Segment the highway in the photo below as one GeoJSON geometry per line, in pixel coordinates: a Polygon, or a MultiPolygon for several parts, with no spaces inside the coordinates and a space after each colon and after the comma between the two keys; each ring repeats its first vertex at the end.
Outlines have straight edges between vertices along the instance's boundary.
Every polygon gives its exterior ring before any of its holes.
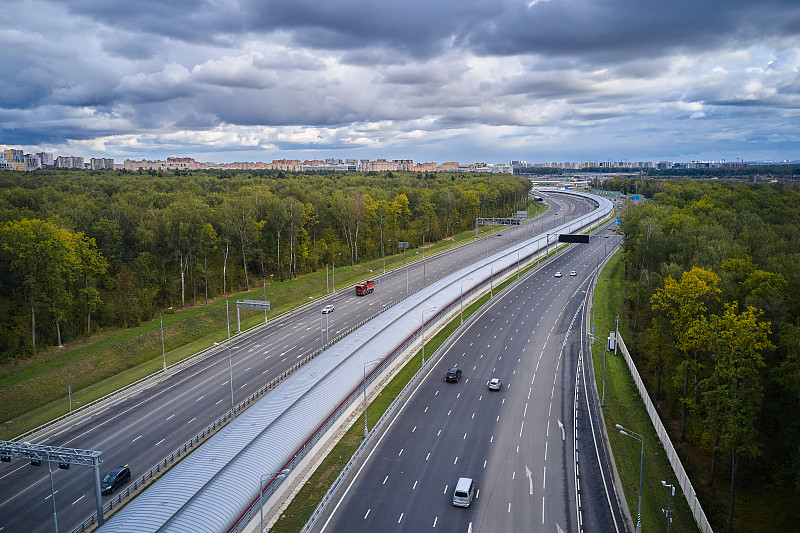
{"type": "MultiPolygon", "coordinates": [[[[422,288],[424,279],[429,283],[449,273],[514,243],[523,241],[553,225],[587,212],[592,208],[583,200],[548,194],[547,201],[552,208],[532,225],[504,229],[501,237],[489,237],[425,259],[425,263],[416,262],[381,276],[375,293],[366,297],[356,297],[352,290],[340,291],[283,319],[278,319],[263,331],[235,342],[230,351],[223,350],[164,379],[148,388],[86,416],[79,416],[34,441],[41,444],[103,451],[101,475],[119,465],[130,467],[135,479],[231,408],[231,371],[235,399],[237,403],[320,347],[322,331],[327,317],[330,339],[377,312],[381,306],[405,297],[406,291],[413,292],[422,288]],[[322,316],[320,308],[329,302],[336,306],[334,313],[322,316]]],[[[0,463],[0,531],[50,532],[54,530],[50,484],[46,465],[34,467],[16,459],[10,463],[0,463]]],[[[93,485],[89,468],[74,467],[69,470],[54,470],[53,475],[59,530],[68,532],[95,511],[93,485]]],[[[230,318],[235,326],[235,310],[230,318]]]]}
{"type": "Polygon", "coordinates": [[[362,459],[315,527],[316,532],[361,531],[460,531],[464,532],[527,531],[575,532],[582,531],[624,532],[596,414],[595,393],[586,387],[590,380],[583,375],[591,361],[583,351],[588,337],[585,308],[590,279],[603,253],[610,253],[619,237],[604,229],[587,245],[572,245],[568,251],[512,287],[472,318],[391,418],[382,433],[362,459]],[[468,509],[452,506],[454,487],[459,477],[471,477],[477,482],[477,497],[468,509]],[[449,367],[462,368],[462,381],[449,384],[442,379],[449,367]],[[502,390],[490,391],[486,385],[492,377],[502,378],[502,390]],[[554,277],[559,269],[564,277],[554,277]]]}

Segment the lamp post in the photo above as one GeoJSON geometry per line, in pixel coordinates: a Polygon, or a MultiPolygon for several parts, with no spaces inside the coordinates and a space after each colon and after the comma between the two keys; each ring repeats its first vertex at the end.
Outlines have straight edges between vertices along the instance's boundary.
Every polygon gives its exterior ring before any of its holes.
{"type": "Polygon", "coordinates": [[[640,441],[641,445],[640,462],[640,480],[639,495],[637,519],[636,533],[641,533],[641,511],[642,489],[643,461],[644,444],[642,435],[639,434],[625,428],[619,424],[615,425],[620,431],[620,433],[640,441]]]}
{"type": "Polygon", "coordinates": [[[166,371],[165,352],[164,334],[163,329],[163,315],[160,315],[160,323],[161,335],[162,353],[163,367],[163,371],[166,371]]]}
{"type": "Polygon", "coordinates": [[[490,298],[494,297],[493,296],[493,262],[490,266],[490,298]]]}
{"type": "Polygon", "coordinates": [[[263,532],[264,528],[263,521],[263,492],[267,489],[263,482],[266,477],[272,476],[276,476],[275,479],[281,479],[289,474],[289,469],[284,469],[279,472],[263,474],[260,476],[259,485],[260,492],[259,493],[260,521],[260,532],[263,532]]]}
{"type": "Polygon", "coordinates": [[[49,476],[51,487],[51,497],[53,505],[53,514],[55,530],[55,533],[58,533],[57,511],[56,510],[55,493],[52,472],[50,461],[48,459],[48,466],[49,476]]]}
{"type": "Polygon", "coordinates": [[[663,486],[669,488],[668,505],[668,509],[666,510],[667,524],[667,533],[669,533],[671,521],[672,521],[671,514],[671,499],[675,492],[675,488],[673,484],[668,484],[663,479],[661,482],[663,486]]]}
{"type": "Polygon", "coordinates": [[[462,325],[463,323],[463,285],[464,281],[468,281],[473,279],[471,278],[467,278],[464,280],[462,280],[461,285],[460,307],[461,323],[462,325]]]}
{"type": "Polygon", "coordinates": [[[363,392],[364,414],[364,438],[366,439],[368,435],[367,414],[366,389],[367,386],[366,381],[366,366],[372,363],[378,362],[383,359],[377,358],[372,360],[365,362],[363,366],[364,375],[363,380],[363,392]]]}
{"type": "Polygon", "coordinates": [[[421,318],[422,326],[421,324],[422,334],[422,358],[421,367],[424,366],[425,348],[425,342],[424,338],[425,328],[424,315],[428,312],[434,311],[438,308],[435,306],[425,310],[421,312],[422,320],[421,318]]]}
{"type": "Polygon", "coordinates": [[[227,349],[229,357],[229,376],[231,395],[231,419],[233,419],[235,414],[234,407],[234,393],[232,379],[232,358],[230,346],[230,326],[229,311],[228,300],[226,300],[226,321],[228,325],[228,342],[227,349]]]}
{"type": "Polygon", "coordinates": [[[549,257],[549,235],[552,233],[546,233],[546,262],[549,257]]]}
{"type": "Polygon", "coordinates": [[[342,252],[335,254],[332,259],[332,280],[333,292],[335,295],[335,257],[342,254],[340,253],[342,252]]]}

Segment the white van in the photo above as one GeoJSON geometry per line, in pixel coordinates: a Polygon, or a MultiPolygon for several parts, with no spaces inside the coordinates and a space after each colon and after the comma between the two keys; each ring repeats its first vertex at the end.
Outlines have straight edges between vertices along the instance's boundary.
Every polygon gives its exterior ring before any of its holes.
{"type": "Polygon", "coordinates": [[[475,483],[473,479],[464,477],[460,477],[457,482],[453,497],[453,505],[461,507],[469,507],[475,495],[475,483]]]}

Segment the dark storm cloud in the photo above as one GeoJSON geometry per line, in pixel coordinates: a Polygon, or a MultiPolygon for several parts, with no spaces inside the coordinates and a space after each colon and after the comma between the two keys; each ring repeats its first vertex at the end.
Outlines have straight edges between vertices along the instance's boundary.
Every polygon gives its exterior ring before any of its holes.
{"type": "MultiPolygon", "coordinates": [[[[316,0],[8,0],[0,14],[0,62],[0,112],[2,143],[41,144],[96,139],[105,136],[141,136],[131,150],[174,134],[188,146],[226,134],[227,142],[326,148],[357,142],[443,144],[454,138],[464,147],[470,137],[478,148],[491,127],[505,140],[519,138],[519,147],[553,138],[564,144],[569,135],[596,135],[604,139],[622,135],[634,146],[640,139],[610,130],[645,118],[664,125],[652,145],[671,139],[709,138],[716,120],[748,119],[739,137],[763,139],[797,121],[800,105],[799,53],[800,1],[692,0],[494,0],[338,0],[330,3],[316,0]],[[30,28],[16,23],[35,10],[39,18],[30,28]],[[290,140],[274,138],[280,128],[297,128],[290,140]],[[333,130],[318,139],[303,128],[333,130]],[[670,121],[687,121],[673,127],[670,121]]],[[[736,129],[725,125],[730,139],[736,129]]]]}

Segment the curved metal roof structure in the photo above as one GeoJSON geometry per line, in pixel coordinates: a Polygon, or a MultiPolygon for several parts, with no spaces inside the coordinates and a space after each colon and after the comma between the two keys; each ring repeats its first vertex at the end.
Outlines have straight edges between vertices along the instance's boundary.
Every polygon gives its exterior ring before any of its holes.
{"type": "MultiPolygon", "coordinates": [[[[102,526],[101,533],[129,532],[201,532],[216,533],[230,531],[258,497],[261,473],[278,472],[286,467],[314,434],[351,393],[359,389],[362,382],[365,363],[387,357],[420,330],[423,312],[435,306],[439,314],[461,297],[461,281],[470,280],[464,291],[480,286],[503,269],[516,268],[519,254],[523,259],[546,245],[547,235],[538,235],[441,279],[385,311],[334,345],[289,377],[273,391],[244,412],[163,476],[102,526]]],[[[608,215],[612,209],[611,202],[599,196],[570,192],[568,194],[586,197],[598,204],[598,209],[548,232],[549,236],[576,231],[608,215]]],[[[438,317],[432,313],[426,316],[427,322],[435,321],[438,317]]]]}

